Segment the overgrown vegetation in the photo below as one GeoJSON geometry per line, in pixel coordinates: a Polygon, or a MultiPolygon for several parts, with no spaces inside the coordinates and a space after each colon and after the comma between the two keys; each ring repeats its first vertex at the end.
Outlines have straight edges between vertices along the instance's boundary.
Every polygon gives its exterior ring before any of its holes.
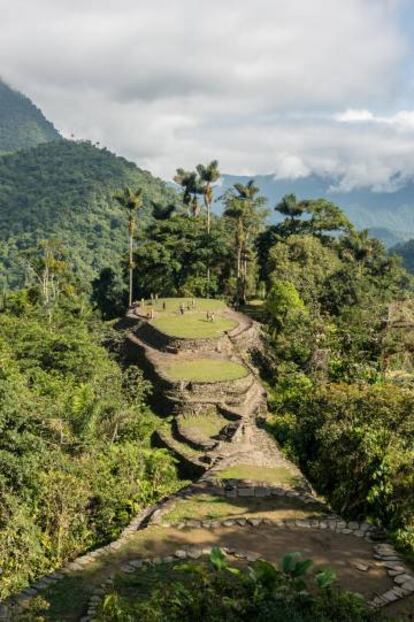
{"type": "Polygon", "coordinates": [[[93,315],[89,305],[63,275],[53,271],[46,279],[60,293],[51,302],[39,286],[8,296],[0,316],[0,490],[2,512],[0,520],[0,598],[5,596],[85,550],[116,538],[131,516],[177,486],[174,462],[165,450],[151,449],[149,439],[157,421],[144,402],[150,388],[137,367],[122,369],[101,343],[110,337],[93,315]]]}
{"type": "Polygon", "coordinates": [[[283,222],[265,232],[259,242],[262,275],[270,291],[265,306],[267,316],[270,359],[266,362],[268,379],[272,389],[272,415],[268,421],[268,427],[321,493],[326,495],[336,509],[347,517],[368,518],[385,526],[395,534],[399,543],[409,551],[414,547],[414,483],[412,469],[414,458],[414,387],[411,363],[398,374],[396,368],[411,360],[408,339],[402,336],[398,321],[393,322],[390,304],[397,299],[401,311],[413,292],[410,280],[395,258],[388,255],[378,241],[356,231],[335,206],[322,200],[297,202],[295,196],[287,196],[277,208],[286,217],[283,222]],[[342,230],[342,235],[331,235],[342,230]]]}
{"type": "Polygon", "coordinates": [[[224,620],[231,622],[255,621],[262,622],[275,622],[288,620],[296,622],[366,622],[379,619],[379,615],[368,611],[361,598],[339,589],[334,585],[335,574],[328,569],[311,574],[312,561],[301,559],[298,553],[284,555],[280,569],[261,559],[246,567],[230,565],[224,553],[217,547],[211,551],[209,562],[180,563],[170,567],[149,568],[126,578],[118,578],[113,591],[104,596],[96,618],[100,622],[117,622],[121,620],[141,620],[145,622],[170,622],[202,620],[206,622],[218,622],[224,620]]]}

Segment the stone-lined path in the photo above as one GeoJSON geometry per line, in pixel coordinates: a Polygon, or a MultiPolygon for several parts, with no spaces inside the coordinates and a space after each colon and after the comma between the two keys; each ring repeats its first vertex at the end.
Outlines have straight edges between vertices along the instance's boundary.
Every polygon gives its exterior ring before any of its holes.
{"type": "Polygon", "coordinates": [[[381,541],[382,534],[367,523],[345,522],[315,495],[308,483],[295,466],[283,457],[276,443],[257,423],[266,414],[266,395],[254,370],[249,363],[248,352],[258,340],[258,327],[251,319],[226,309],[223,313],[238,321],[238,327],[217,339],[180,340],[158,333],[147,320],[130,312],[129,318],[137,322],[128,335],[128,354],[131,361],[139,362],[155,384],[160,411],[178,417],[169,431],[160,434],[158,440],[171,449],[198,481],[142,513],[126,528],[119,540],[75,560],[62,569],[42,579],[0,608],[0,620],[15,620],[19,608],[26,605],[35,594],[42,593],[52,602],[50,620],[93,621],[97,605],[116,574],[133,572],[145,563],[169,563],[175,558],[197,558],[207,553],[212,546],[221,546],[231,555],[251,561],[260,557],[276,563],[288,552],[297,551],[312,559],[317,567],[332,566],[344,588],[359,592],[375,607],[394,607],[400,600],[413,601],[414,577],[390,544],[381,541]],[[241,380],[212,383],[170,381],[161,365],[167,361],[170,365],[184,355],[197,362],[197,357],[220,357],[244,363],[248,374],[241,380]],[[179,425],[182,417],[201,416],[206,411],[223,418],[223,433],[214,438],[186,437],[185,426],[179,425]],[[245,479],[250,469],[255,477],[245,479]]]}

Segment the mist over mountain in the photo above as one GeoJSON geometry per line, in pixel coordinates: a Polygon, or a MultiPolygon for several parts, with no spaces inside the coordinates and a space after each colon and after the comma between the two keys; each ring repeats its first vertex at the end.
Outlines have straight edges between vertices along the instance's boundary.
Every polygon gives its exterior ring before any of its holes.
{"type": "Polygon", "coordinates": [[[261,190],[268,200],[268,206],[271,212],[270,219],[274,222],[280,220],[280,215],[272,210],[285,194],[294,193],[300,198],[325,198],[331,200],[341,208],[358,229],[369,229],[372,235],[379,238],[389,247],[404,241],[414,238],[414,181],[409,182],[399,189],[393,192],[375,192],[367,188],[357,189],[347,192],[336,190],[337,179],[313,175],[295,179],[278,179],[272,175],[241,176],[229,175],[223,175],[222,180],[223,184],[219,190],[219,194],[236,182],[246,183],[250,179],[254,178],[261,190]]]}
{"type": "Polygon", "coordinates": [[[6,153],[33,147],[45,142],[56,141],[62,138],[51,122],[47,120],[39,108],[36,107],[30,99],[18,91],[13,89],[0,79],[0,153],[6,153]]]}

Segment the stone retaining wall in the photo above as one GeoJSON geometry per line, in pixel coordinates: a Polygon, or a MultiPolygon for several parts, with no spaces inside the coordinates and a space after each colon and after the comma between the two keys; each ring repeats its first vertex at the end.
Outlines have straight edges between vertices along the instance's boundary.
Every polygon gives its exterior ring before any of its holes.
{"type": "MultiPolygon", "coordinates": [[[[389,549],[380,549],[380,547],[390,545],[378,545],[374,550],[374,558],[382,561],[394,583],[394,587],[379,595],[367,604],[373,608],[380,608],[386,605],[414,592],[414,576],[410,574],[406,575],[402,573],[396,574],[391,568],[392,564],[388,563],[384,551],[390,553],[389,549]]],[[[178,560],[198,560],[210,554],[213,548],[212,546],[197,547],[193,546],[186,546],[176,550],[172,555],[157,557],[131,559],[122,566],[119,573],[132,574],[142,568],[174,563],[178,560]]],[[[87,614],[81,622],[94,622],[98,607],[105,593],[112,588],[117,574],[114,574],[97,587],[89,600],[87,614]]],[[[238,560],[244,560],[251,563],[264,558],[259,554],[253,551],[224,547],[220,548],[227,556],[231,556],[238,560]]],[[[325,522],[321,521],[318,526],[313,524],[312,528],[330,529],[339,533],[346,533],[350,530],[333,528],[325,522]]],[[[221,522],[216,526],[229,527],[237,524],[244,527],[242,520],[238,521],[226,520],[221,522]]],[[[252,520],[246,523],[253,527],[259,527],[263,524],[272,524],[272,521],[256,521],[252,520]]],[[[192,521],[187,521],[187,525],[190,529],[194,525],[188,525],[192,521]]],[[[367,535],[361,536],[369,540],[369,531],[367,535]]],[[[309,525],[297,525],[306,529],[309,525]]],[[[283,525],[289,528],[294,527],[289,525],[283,525]]],[[[361,563],[359,569],[363,571],[361,563]]]]}

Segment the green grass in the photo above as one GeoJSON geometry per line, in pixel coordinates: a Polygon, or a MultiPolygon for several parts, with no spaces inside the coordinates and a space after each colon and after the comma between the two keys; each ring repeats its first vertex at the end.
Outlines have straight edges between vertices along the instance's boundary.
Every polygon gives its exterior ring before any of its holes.
{"type": "Polygon", "coordinates": [[[245,465],[241,464],[225,468],[217,474],[217,477],[224,479],[238,479],[258,481],[276,484],[284,484],[297,485],[303,481],[300,477],[284,466],[269,468],[250,465],[245,465]]]}
{"type": "MultiPolygon", "coordinates": [[[[205,311],[209,310],[216,311],[225,310],[226,304],[222,300],[195,298],[195,306],[192,308],[192,298],[182,298],[179,297],[175,298],[161,298],[154,301],[154,308],[156,312],[164,312],[163,303],[165,303],[165,312],[170,313],[179,313],[179,308],[182,303],[185,306],[190,305],[192,310],[197,311],[205,311]]],[[[150,300],[145,300],[145,311],[148,312],[152,306],[150,300]]]]}
{"type": "Polygon", "coordinates": [[[235,380],[246,376],[249,372],[243,365],[223,359],[200,358],[192,360],[183,360],[177,361],[169,365],[164,365],[163,368],[166,374],[174,381],[178,381],[182,380],[206,383],[235,380]]]}
{"type": "Polygon", "coordinates": [[[273,516],[278,519],[287,518],[300,519],[318,515],[321,511],[315,511],[317,504],[313,507],[305,506],[300,500],[275,497],[269,498],[242,497],[231,499],[216,496],[205,493],[201,493],[185,500],[177,502],[170,512],[164,515],[162,521],[173,523],[191,519],[202,520],[213,520],[234,517],[268,517],[273,516]]]}
{"type": "Polygon", "coordinates": [[[230,422],[223,417],[219,415],[211,413],[205,413],[207,414],[182,417],[180,422],[183,427],[188,430],[193,430],[207,437],[212,437],[218,435],[223,428],[230,422]]]}
{"type": "Polygon", "coordinates": [[[222,316],[217,315],[214,322],[207,320],[206,314],[201,312],[187,311],[184,315],[170,314],[163,314],[152,321],[152,325],[160,331],[172,337],[193,339],[202,338],[218,338],[226,331],[233,329],[237,326],[237,322],[222,316]]]}

